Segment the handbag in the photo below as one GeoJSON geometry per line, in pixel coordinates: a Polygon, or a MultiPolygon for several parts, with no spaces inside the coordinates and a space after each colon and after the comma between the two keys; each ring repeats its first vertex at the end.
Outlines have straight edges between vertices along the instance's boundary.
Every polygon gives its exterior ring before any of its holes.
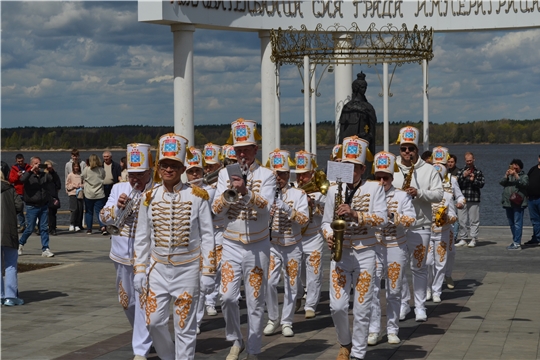
{"type": "Polygon", "coordinates": [[[80,189],[77,189],[76,194],[76,198],[79,199],[84,199],[84,193],[82,188],[78,188],[80,189]]]}
{"type": "Polygon", "coordinates": [[[49,208],[58,209],[61,207],[60,200],[57,198],[52,197],[49,203],[49,208]]]}
{"type": "Polygon", "coordinates": [[[509,199],[511,203],[517,206],[521,206],[524,200],[522,196],[516,191],[517,192],[512,193],[509,199]]]}

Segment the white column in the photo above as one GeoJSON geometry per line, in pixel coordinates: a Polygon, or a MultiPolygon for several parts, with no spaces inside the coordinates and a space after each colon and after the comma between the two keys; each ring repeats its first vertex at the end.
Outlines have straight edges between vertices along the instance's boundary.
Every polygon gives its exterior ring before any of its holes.
{"type": "Polygon", "coordinates": [[[384,135],[383,139],[384,151],[389,151],[389,117],[388,113],[389,109],[388,107],[389,93],[388,70],[388,63],[384,62],[383,65],[383,135],[384,135]]]}
{"type": "Polygon", "coordinates": [[[304,74],[303,78],[304,92],[304,139],[305,145],[304,150],[308,152],[310,151],[310,138],[311,134],[310,129],[310,72],[310,61],[309,56],[304,56],[304,74]]]}
{"type": "Polygon", "coordinates": [[[423,74],[423,151],[429,150],[429,123],[428,102],[429,104],[428,95],[428,63],[426,59],[422,60],[423,74]]]}
{"type": "Polygon", "coordinates": [[[316,74],[315,72],[316,68],[316,64],[312,63],[311,66],[310,71],[312,75],[310,84],[311,92],[310,90],[311,102],[311,111],[310,115],[311,119],[311,148],[310,152],[316,155],[317,153],[317,136],[316,113],[316,96],[317,98],[316,91],[317,91],[316,86],[316,74]]]}
{"type": "MultiPolygon", "coordinates": [[[[275,140],[274,148],[280,148],[281,150],[280,137],[281,126],[280,119],[280,70],[279,66],[275,66],[275,74],[274,79],[275,83],[274,104],[274,131],[275,137],[274,142],[275,140]]],[[[272,151],[273,149],[269,150],[272,151]]]]}
{"type": "Polygon", "coordinates": [[[173,82],[174,96],[174,132],[187,138],[190,146],[195,144],[194,139],[194,106],[193,65],[193,35],[196,27],[192,25],[172,25],[171,30],[173,34],[174,50],[173,48],[174,76],[173,82]]]}
{"type": "MultiPolygon", "coordinates": [[[[334,71],[335,77],[334,76],[335,84],[335,136],[336,134],[335,143],[337,144],[339,140],[339,120],[344,104],[350,100],[352,96],[353,66],[352,64],[339,64],[339,55],[336,55],[336,63],[334,71]]],[[[337,48],[346,48],[350,44],[346,34],[334,34],[334,41],[337,48]]]]}
{"type": "MultiPolygon", "coordinates": [[[[279,118],[276,118],[276,78],[275,65],[271,60],[272,50],[269,31],[260,31],[259,35],[261,46],[261,111],[262,159],[265,164],[269,153],[279,146],[279,131],[275,131],[279,128],[279,118]]],[[[279,110],[279,103],[277,107],[279,110]]]]}

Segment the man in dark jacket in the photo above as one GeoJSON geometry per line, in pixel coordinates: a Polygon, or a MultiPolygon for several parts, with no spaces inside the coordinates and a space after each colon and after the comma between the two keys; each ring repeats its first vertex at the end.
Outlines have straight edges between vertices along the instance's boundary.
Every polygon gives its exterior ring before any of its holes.
{"type": "Polygon", "coordinates": [[[44,172],[46,165],[41,166],[41,159],[38,157],[31,157],[30,170],[21,175],[20,179],[24,186],[24,202],[26,203],[27,219],[27,226],[19,241],[19,247],[18,254],[22,255],[24,245],[26,244],[27,240],[36,224],[36,221],[39,217],[39,223],[43,257],[53,257],[54,255],[49,248],[48,217],[48,207],[50,199],[50,195],[48,191],[48,183],[53,181],[51,174],[44,172]]]}
{"type": "Polygon", "coordinates": [[[105,170],[105,178],[103,182],[104,189],[106,200],[107,200],[111,192],[112,186],[120,181],[119,179],[121,175],[122,170],[120,165],[112,160],[112,155],[110,151],[104,151],[102,157],[103,155],[103,167],[105,170]]]}
{"type": "MultiPolygon", "coordinates": [[[[14,187],[16,192],[21,198],[23,201],[24,186],[21,180],[21,176],[26,172],[30,170],[30,165],[26,163],[23,154],[18,154],[14,157],[16,158],[16,162],[11,168],[9,175],[9,181],[14,187]]],[[[19,228],[19,232],[23,232],[26,226],[26,222],[25,217],[23,212],[17,213],[19,228]]]]}

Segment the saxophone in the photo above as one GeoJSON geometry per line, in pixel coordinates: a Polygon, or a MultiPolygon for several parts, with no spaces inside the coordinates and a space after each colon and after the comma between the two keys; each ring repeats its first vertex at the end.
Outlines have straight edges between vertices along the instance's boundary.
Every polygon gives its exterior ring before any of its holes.
{"type": "Polygon", "coordinates": [[[441,227],[447,223],[448,211],[448,206],[440,206],[435,215],[435,224],[437,227],[441,227]]]}
{"type": "Polygon", "coordinates": [[[414,171],[415,167],[414,163],[413,161],[409,171],[409,172],[405,178],[403,183],[402,190],[406,190],[410,188],[410,186],[414,171]]]}
{"type": "Polygon", "coordinates": [[[337,191],[335,195],[334,214],[334,219],[330,225],[333,230],[334,236],[334,242],[332,247],[331,254],[332,259],[336,262],[340,261],[342,256],[344,233],[347,225],[345,220],[343,216],[338,216],[337,211],[338,207],[343,203],[342,190],[342,182],[338,180],[337,185],[338,186],[337,191]]]}

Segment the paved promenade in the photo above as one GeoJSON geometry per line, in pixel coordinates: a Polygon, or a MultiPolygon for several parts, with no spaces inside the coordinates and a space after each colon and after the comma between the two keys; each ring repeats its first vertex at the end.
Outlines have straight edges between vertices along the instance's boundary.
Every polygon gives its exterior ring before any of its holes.
{"type": "MultiPolygon", "coordinates": [[[[400,345],[389,345],[384,335],[378,345],[369,347],[366,359],[536,359],[540,357],[540,247],[531,247],[509,253],[505,248],[510,242],[510,230],[506,227],[481,227],[479,245],[475,248],[457,248],[455,272],[456,288],[452,290],[444,289],[441,304],[428,303],[428,322],[415,323],[412,313],[402,323],[399,335],[402,340],[400,345]]],[[[19,261],[23,263],[58,263],[58,266],[19,274],[19,292],[26,305],[13,307],[1,307],[1,358],[7,360],[70,359],[130,360],[133,356],[130,349],[130,326],[118,302],[114,286],[115,272],[113,264],[108,258],[110,239],[100,235],[70,234],[64,229],[51,239],[51,249],[57,256],[42,259],[38,235],[31,236],[19,261]]],[[[295,334],[294,338],[284,338],[279,331],[276,335],[263,337],[264,347],[260,359],[335,359],[338,351],[333,323],[329,314],[328,281],[329,260],[325,264],[325,283],[316,319],[305,320],[303,312],[296,313],[294,326],[295,334]]],[[[224,321],[219,308],[218,316],[204,318],[197,346],[197,359],[224,359],[231,343],[224,341],[224,321]]],[[[241,303],[243,328],[246,332],[245,304],[241,303]]],[[[525,243],[530,237],[532,228],[525,228],[523,238],[525,243]]],[[[159,359],[155,354],[150,354],[149,359],[159,359]]]]}

